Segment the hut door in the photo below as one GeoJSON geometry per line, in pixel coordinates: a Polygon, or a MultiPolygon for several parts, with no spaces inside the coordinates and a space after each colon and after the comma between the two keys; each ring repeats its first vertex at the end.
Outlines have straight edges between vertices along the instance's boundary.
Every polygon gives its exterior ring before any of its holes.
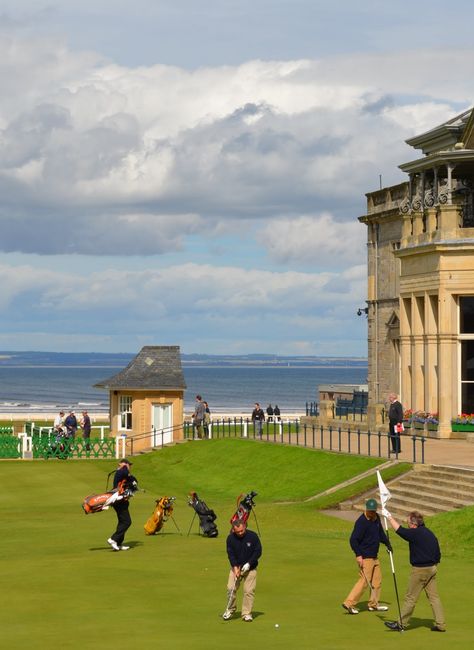
{"type": "Polygon", "coordinates": [[[152,404],[153,409],[152,420],[153,429],[152,434],[152,446],[159,446],[163,443],[164,444],[172,442],[173,438],[172,423],[172,404],[152,404]],[[162,438],[162,433],[163,435],[163,441],[162,438]]]}

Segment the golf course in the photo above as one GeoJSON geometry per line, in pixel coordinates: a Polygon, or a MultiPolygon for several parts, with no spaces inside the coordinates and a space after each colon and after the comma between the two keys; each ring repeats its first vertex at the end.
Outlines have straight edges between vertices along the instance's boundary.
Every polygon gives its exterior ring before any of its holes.
{"type": "MultiPolygon", "coordinates": [[[[188,650],[260,648],[346,650],[350,648],[419,650],[452,647],[461,650],[472,647],[472,578],[474,567],[474,507],[440,515],[426,521],[441,542],[442,558],[438,573],[438,587],[446,614],[447,634],[431,633],[432,612],[424,593],[420,597],[409,629],[402,633],[388,631],[382,621],[398,619],[397,604],[389,558],[383,546],[380,552],[383,576],[381,602],[389,604],[389,612],[368,612],[366,596],[359,605],[360,615],[350,616],[340,606],[358,576],[356,564],[348,539],[354,523],[325,514],[324,509],[377,483],[375,476],[332,496],[310,501],[306,500],[381,463],[381,459],[344,455],[238,439],[191,441],[133,458],[132,471],[142,489],[130,501],[132,524],[124,542],[132,548],[125,552],[113,552],[107,542],[117,523],[114,510],[85,515],[80,504],[88,494],[105,492],[108,474],[118,466],[115,460],[65,460],[1,461],[4,489],[1,500],[3,608],[2,647],[14,650],[33,648],[103,650],[128,647],[139,650],[151,647],[188,650]],[[257,491],[255,514],[250,515],[249,528],[259,532],[264,552],[259,564],[253,623],[243,623],[238,615],[227,622],[220,617],[226,606],[226,583],[229,567],[224,545],[239,494],[257,491]],[[193,490],[216,512],[219,537],[210,540],[198,534],[198,520],[186,500],[193,490]],[[174,515],[157,536],[146,536],[143,527],[159,496],[176,496],[174,515]]],[[[400,602],[404,597],[409,571],[408,544],[391,532],[400,602]]],[[[382,472],[383,480],[390,481],[390,474],[382,472]]],[[[240,613],[241,590],[236,599],[240,613]]]]}

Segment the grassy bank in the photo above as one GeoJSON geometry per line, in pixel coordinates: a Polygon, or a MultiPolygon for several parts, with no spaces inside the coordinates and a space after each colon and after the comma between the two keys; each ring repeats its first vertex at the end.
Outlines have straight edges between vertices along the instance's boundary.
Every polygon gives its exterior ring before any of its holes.
{"type": "MultiPolygon", "coordinates": [[[[430,524],[439,535],[443,550],[439,586],[447,613],[448,634],[435,636],[428,629],[432,613],[422,596],[411,629],[401,636],[385,629],[380,615],[364,611],[357,617],[347,616],[339,606],[355,579],[355,562],[347,541],[353,524],[326,515],[304,499],[375,465],[377,460],[235,440],[191,442],[134,459],[133,471],[147,491],[136,495],[131,504],[133,524],[126,538],[133,548],[125,553],[113,553],[105,542],[115,527],[115,513],[106,512],[85,516],[79,506],[86,495],[104,490],[108,474],[116,464],[111,461],[5,461],[1,464],[7,489],[1,500],[3,611],[2,639],[4,647],[19,649],[37,647],[104,650],[125,644],[141,649],[152,644],[165,649],[256,648],[348,649],[360,642],[368,649],[402,647],[412,650],[429,645],[434,650],[449,644],[461,648],[471,647],[470,615],[471,585],[467,578],[474,564],[472,539],[473,509],[434,518],[430,524]],[[258,492],[256,512],[264,550],[258,577],[254,624],[245,624],[237,619],[225,623],[219,616],[225,605],[225,583],[228,567],[224,545],[237,495],[252,489],[258,492]],[[198,535],[196,521],[188,538],[187,533],[194,513],[185,500],[189,490],[196,490],[218,514],[219,538],[207,540],[198,535]],[[182,532],[180,536],[170,520],[159,537],[145,537],[142,526],[152,510],[155,498],[166,494],[176,496],[175,520],[182,532]],[[462,545],[462,563],[457,550],[462,545]]],[[[394,536],[395,559],[400,592],[404,593],[408,572],[408,551],[405,543],[394,536]]],[[[395,617],[395,600],[388,559],[382,555],[384,576],[383,599],[390,603],[390,616],[395,617]]]]}

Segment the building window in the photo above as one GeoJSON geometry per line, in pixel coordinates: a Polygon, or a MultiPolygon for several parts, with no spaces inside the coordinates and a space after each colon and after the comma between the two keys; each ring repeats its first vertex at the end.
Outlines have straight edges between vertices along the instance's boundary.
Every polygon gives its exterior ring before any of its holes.
{"type": "Polygon", "coordinates": [[[120,429],[125,430],[132,430],[132,397],[130,396],[121,395],[119,409],[120,407],[120,429]]]}
{"type": "Polygon", "coordinates": [[[461,336],[460,344],[461,354],[461,409],[462,413],[474,413],[474,297],[469,296],[459,297],[459,332],[461,336]]]}
{"type": "Polygon", "coordinates": [[[460,307],[460,334],[474,334],[474,297],[468,296],[470,297],[460,297],[459,301],[460,307]]]}

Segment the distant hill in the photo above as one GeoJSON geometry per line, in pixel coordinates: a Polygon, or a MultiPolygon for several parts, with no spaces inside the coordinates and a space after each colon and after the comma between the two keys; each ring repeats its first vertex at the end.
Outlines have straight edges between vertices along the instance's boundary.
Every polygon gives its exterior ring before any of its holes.
{"type": "MultiPolygon", "coordinates": [[[[284,356],[265,354],[230,355],[181,354],[183,366],[242,366],[257,367],[261,366],[336,367],[367,367],[367,358],[351,357],[284,356]]],[[[124,368],[136,354],[128,353],[64,353],[27,351],[0,351],[0,367],[11,366],[50,366],[115,367],[124,368]]]]}

